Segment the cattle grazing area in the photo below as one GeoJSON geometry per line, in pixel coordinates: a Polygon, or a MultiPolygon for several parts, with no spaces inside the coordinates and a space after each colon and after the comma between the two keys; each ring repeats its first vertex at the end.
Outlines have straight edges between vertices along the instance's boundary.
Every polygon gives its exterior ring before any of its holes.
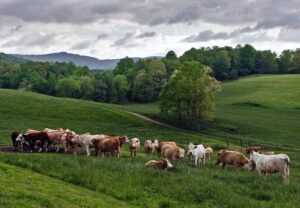
{"type": "MultiPolygon", "coordinates": [[[[70,140],[67,135],[63,136],[65,141],[77,142],[82,146],[77,148],[77,156],[71,151],[65,154],[55,152],[57,147],[53,139],[52,151],[47,153],[45,148],[38,154],[39,148],[35,148],[35,154],[26,150],[22,153],[18,151],[0,152],[0,207],[162,207],[299,207],[300,201],[300,152],[292,148],[299,148],[299,141],[296,136],[299,130],[292,127],[300,122],[296,118],[298,110],[290,108],[291,104],[284,104],[284,110],[278,107],[265,108],[274,113],[270,114],[259,108],[255,115],[269,115],[269,119],[276,115],[285,122],[289,123],[292,131],[288,131],[288,124],[283,124],[281,129],[277,127],[279,121],[274,121],[278,134],[278,139],[273,143],[271,139],[277,134],[274,128],[267,129],[265,124],[258,128],[259,123],[253,122],[251,127],[242,128],[255,117],[245,117],[246,109],[256,108],[250,106],[231,105],[227,100],[223,107],[218,100],[217,107],[216,122],[202,132],[194,132],[163,127],[141,119],[109,105],[86,101],[52,97],[31,93],[0,89],[0,144],[12,147],[11,135],[12,131],[19,131],[26,134],[29,127],[35,130],[54,129],[61,128],[79,134],[70,140]],[[227,150],[223,152],[219,148],[227,148],[224,138],[230,138],[230,151],[240,151],[239,138],[264,143],[279,144],[290,148],[265,149],[261,151],[277,154],[286,154],[289,158],[289,184],[283,183],[283,175],[279,173],[273,174],[265,174],[264,160],[257,161],[255,171],[247,170],[251,165],[250,156],[256,161],[258,157],[246,153],[245,147],[242,151],[245,157],[240,156],[239,168],[232,165],[231,157],[227,150]],[[110,141],[102,145],[103,135],[115,138],[118,145],[113,152],[103,153],[104,148],[110,146],[110,141]],[[173,167],[164,168],[165,164],[154,167],[149,167],[163,161],[157,156],[157,149],[169,159],[173,167]],[[92,145],[87,150],[84,141],[88,141],[92,134],[92,145]],[[225,121],[225,110],[229,114],[231,109],[235,112],[225,121]],[[121,141],[123,141],[120,160],[117,155],[121,141]],[[239,128],[238,132],[226,131],[228,127],[239,128]],[[223,130],[218,134],[212,130],[213,126],[223,130]],[[93,145],[99,147],[99,157],[95,156],[95,149],[93,145]],[[145,146],[145,140],[156,140],[154,143],[148,142],[145,146]],[[290,132],[283,139],[279,139],[286,132],[290,132]],[[169,141],[164,145],[159,145],[161,141],[169,141]],[[98,143],[94,141],[96,137],[101,138],[98,143]],[[283,111],[289,112],[287,116],[283,116],[283,111]],[[265,130],[270,133],[271,137],[266,136],[265,130]],[[145,167],[146,162],[154,160],[150,163],[145,167]],[[207,147],[212,147],[212,154],[207,147]],[[227,167],[222,168],[225,162],[227,167]],[[257,136],[254,135],[257,128],[257,136]],[[114,155],[110,159],[109,154],[114,155]],[[102,157],[102,153],[107,157],[102,157]]],[[[237,83],[243,87],[243,80],[225,84],[223,91],[218,99],[222,99],[222,93],[228,93],[226,85],[232,85],[237,83]]],[[[62,144],[59,152],[64,152],[64,144],[62,144]]]]}

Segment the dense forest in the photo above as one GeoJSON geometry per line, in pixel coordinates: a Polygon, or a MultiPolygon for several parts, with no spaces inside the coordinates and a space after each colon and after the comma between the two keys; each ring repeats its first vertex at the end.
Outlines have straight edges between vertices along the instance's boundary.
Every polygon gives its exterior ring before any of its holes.
{"type": "Polygon", "coordinates": [[[197,49],[193,48],[185,52],[182,56],[178,57],[173,51],[169,51],[166,56],[158,59],[141,59],[135,62],[133,59],[127,57],[120,60],[116,67],[110,71],[91,71],[86,67],[79,67],[71,63],[45,63],[26,61],[9,56],[4,54],[0,54],[0,87],[14,89],[37,92],[54,96],[70,97],[112,103],[122,103],[128,100],[140,102],[146,102],[154,100],[158,98],[163,87],[175,71],[181,68],[184,63],[195,61],[211,68],[210,75],[221,81],[238,79],[239,77],[254,74],[298,73],[300,73],[300,50],[284,50],[279,56],[269,50],[259,51],[252,46],[247,44],[243,46],[239,45],[234,48],[230,47],[210,47],[197,49]]]}

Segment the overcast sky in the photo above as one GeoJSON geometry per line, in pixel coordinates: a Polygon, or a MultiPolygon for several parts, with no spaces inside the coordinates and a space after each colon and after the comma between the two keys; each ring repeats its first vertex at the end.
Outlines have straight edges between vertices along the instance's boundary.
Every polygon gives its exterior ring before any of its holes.
{"type": "Polygon", "coordinates": [[[64,51],[74,53],[93,56],[99,58],[118,58],[126,56],[137,57],[164,55],[169,50],[173,50],[179,55],[192,47],[198,48],[204,46],[211,46],[216,45],[220,46],[250,43],[258,49],[270,49],[279,53],[284,49],[294,49],[300,47],[300,4],[298,0],[212,0],[97,0],[0,0],[0,51],[7,53],[40,54],[64,51]]]}

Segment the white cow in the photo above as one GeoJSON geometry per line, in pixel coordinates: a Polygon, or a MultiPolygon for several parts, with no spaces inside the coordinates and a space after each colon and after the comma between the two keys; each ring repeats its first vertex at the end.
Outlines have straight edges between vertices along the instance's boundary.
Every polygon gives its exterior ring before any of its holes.
{"type": "Polygon", "coordinates": [[[96,135],[86,134],[78,135],[78,134],[72,138],[71,142],[77,142],[81,145],[86,148],[87,156],[90,156],[90,149],[89,151],[90,146],[94,146],[94,140],[98,140],[106,138],[106,135],[96,135]]]}
{"type": "Polygon", "coordinates": [[[288,183],[289,173],[289,165],[290,161],[289,157],[285,154],[270,155],[266,155],[260,154],[254,151],[251,151],[250,156],[251,161],[253,161],[256,169],[260,175],[266,175],[269,173],[275,173],[280,172],[283,178],[283,180],[286,184],[288,183]]]}
{"type": "Polygon", "coordinates": [[[205,155],[206,151],[203,145],[202,144],[196,145],[195,145],[191,143],[188,146],[188,151],[187,151],[189,158],[190,161],[194,160],[195,162],[195,166],[197,166],[197,164],[205,164],[205,155]]]}

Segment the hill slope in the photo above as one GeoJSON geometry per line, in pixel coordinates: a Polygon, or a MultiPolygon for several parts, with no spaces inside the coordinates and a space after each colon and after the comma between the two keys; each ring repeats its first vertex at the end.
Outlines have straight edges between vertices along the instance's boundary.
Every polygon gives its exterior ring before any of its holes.
{"type": "MultiPolygon", "coordinates": [[[[286,146],[299,148],[300,142],[299,136],[300,134],[300,80],[300,75],[263,75],[261,76],[253,76],[242,78],[236,81],[222,83],[222,91],[216,95],[216,109],[214,121],[207,125],[203,133],[238,143],[243,142],[243,145],[260,144],[266,144],[286,146]],[[238,130],[233,133],[232,129],[238,130]]],[[[158,103],[139,104],[135,103],[125,104],[125,110],[136,112],[156,118],[159,117],[159,110],[158,103]]],[[[123,106],[112,105],[121,109],[123,106]]]]}
{"type": "MultiPolygon", "coordinates": [[[[289,186],[283,186],[280,175],[272,175],[265,179],[258,176],[256,172],[228,168],[224,170],[214,165],[216,155],[203,167],[195,168],[188,164],[187,159],[173,162],[175,169],[168,171],[159,171],[144,167],[144,163],[150,159],[157,159],[156,154],[149,158],[145,156],[142,150],[138,153],[138,157],[131,159],[128,152],[128,146],[124,145],[123,158],[119,160],[115,158],[100,158],[81,156],[74,157],[70,155],[49,153],[36,154],[6,153],[0,153],[0,169],[1,175],[6,174],[1,183],[5,186],[11,186],[12,192],[16,187],[17,196],[0,188],[0,199],[4,198],[4,206],[9,207],[26,203],[30,206],[49,207],[54,206],[55,194],[50,200],[48,194],[57,189],[62,199],[67,199],[66,205],[81,206],[85,199],[72,202],[71,197],[78,197],[78,191],[88,195],[93,191],[100,200],[104,194],[110,200],[117,205],[122,202],[124,206],[151,207],[273,207],[297,207],[299,202],[300,186],[299,152],[293,151],[283,151],[291,157],[291,177],[289,186]],[[28,193],[27,186],[14,177],[24,181],[32,181],[37,186],[28,193]],[[69,194],[73,185],[77,185],[76,193],[69,194]],[[58,186],[60,181],[63,187],[58,186]],[[10,166],[2,165],[3,162],[10,166]],[[36,192],[37,197],[33,197],[36,192]]],[[[6,144],[10,143],[9,133],[15,129],[24,130],[31,128],[37,129],[62,127],[74,130],[79,133],[89,131],[93,133],[118,134],[126,134],[131,138],[135,136],[139,137],[142,142],[146,139],[157,139],[177,141],[182,146],[189,142],[202,143],[206,145],[223,144],[220,137],[166,128],[145,121],[106,105],[86,101],[51,97],[37,94],[10,90],[0,90],[0,142],[6,144]]],[[[93,207],[97,202],[92,194],[88,199],[89,203],[85,207],[93,207]]],[[[238,149],[240,148],[231,144],[231,148],[238,149]]]]}

